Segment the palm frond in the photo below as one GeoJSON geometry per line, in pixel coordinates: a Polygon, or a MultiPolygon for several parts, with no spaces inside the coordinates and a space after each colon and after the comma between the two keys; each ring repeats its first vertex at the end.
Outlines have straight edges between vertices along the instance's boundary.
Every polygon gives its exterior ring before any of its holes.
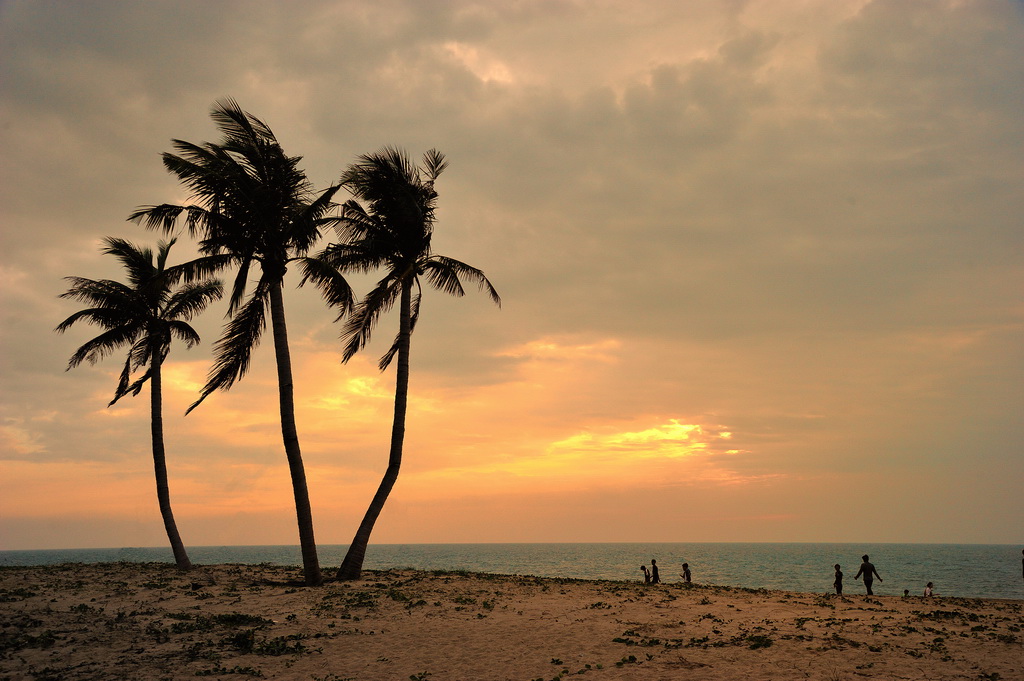
{"type": "Polygon", "coordinates": [[[170,321],[182,319],[189,320],[206,309],[211,302],[220,299],[223,293],[223,284],[218,280],[204,280],[204,281],[186,284],[174,292],[168,300],[163,313],[163,318],[170,321]]]}
{"type": "Polygon", "coordinates": [[[221,254],[215,255],[206,255],[184,263],[166,268],[163,274],[169,285],[174,285],[181,281],[190,282],[208,279],[231,264],[233,258],[230,254],[221,254]]]}
{"type": "Polygon", "coordinates": [[[248,371],[252,353],[259,343],[266,324],[266,310],[269,300],[269,285],[262,279],[257,285],[251,297],[240,307],[227,324],[221,337],[214,345],[214,363],[198,400],[187,409],[187,414],[198,406],[213,392],[219,389],[228,389],[248,371]]]}
{"type": "Polygon", "coordinates": [[[343,362],[347,362],[369,342],[373,330],[380,316],[390,310],[401,293],[401,281],[390,274],[384,278],[358,303],[354,307],[343,328],[342,339],[344,347],[343,354],[343,362]]]}
{"type": "Polygon", "coordinates": [[[184,206],[165,204],[138,207],[129,215],[128,220],[141,225],[148,229],[162,231],[169,234],[174,230],[177,219],[182,212],[188,209],[184,206]]]}
{"type": "MultiPolygon", "coordinates": [[[[388,351],[381,357],[378,363],[379,370],[383,372],[387,369],[397,354],[400,347],[401,335],[401,330],[396,335],[394,340],[388,351]]],[[[417,283],[417,293],[411,298],[410,323],[410,336],[414,330],[419,317],[421,296],[421,292],[417,283]]]]}
{"type": "Polygon", "coordinates": [[[335,217],[326,218],[326,214],[338,206],[332,199],[340,189],[340,185],[333,185],[322,191],[311,203],[301,206],[295,221],[297,228],[302,225],[303,229],[293,229],[292,246],[297,254],[303,255],[309,251],[321,237],[321,228],[332,224],[339,218],[335,217]]]}
{"type": "Polygon", "coordinates": [[[108,407],[115,403],[123,396],[127,393],[132,370],[132,353],[130,352],[127,356],[119,377],[118,383],[115,389],[114,398],[108,403],[108,407]]]}
{"type": "MultiPolygon", "coordinates": [[[[115,256],[128,273],[129,281],[135,288],[141,283],[152,279],[157,271],[161,269],[159,264],[154,264],[154,254],[151,248],[138,246],[124,239],[112,237],[104,238],[105,247],[100,251],[104,254],[115,256]]],[[[161,244],[161,253],[163,253],[163,244],[161,244]]]]}
{"type": "Polygon", "coordinates": [[[448,167],[448,163],[443,153],[433,148],[424,153],[423,159],[423,167],[430,182],[432,182],[448,167]]]}
{"type": "Polygon", "coordinates": [[[228,315],[234,315],[243,302],[248,284],[248,276],[252,258],[246,258],[241,261],[239,268],[233,283],[231,293],[229,300],[228,315]]]}
{"type": "Polygon", "coordinates": [[[493,302],[500,307],[501,303],[500,297],[482,270],[471,266],[455,259],[443,256],[432,256],[421,263],[424,273],[432,286],[447,293],[458,296],[464,295],[464,290],[461,283],[460,278],[476,281],[479,289],[487,293],[493,302]]]}
{"type": "MultiPolygon", "coordinates": [[[[151,339],[144,337],[136,341],[128,354],[116,387],[114,397],[108,405],[108,407],[116,403],[119,399],[127,394],[138,395],[145,381],[150,378],[153,359],[153,348],[151,339]],[[130,384],[131,373],[137,369],[148,365],[149,369],[138,379],[130,384]]],[[[163,352],[158,360],[162,362],[163,352]]]]}
{"type": "Polygon", "coordinates": [[[132,319],[119,310],[104,308],[90,308],[75,312],[57,326],[54,331],[58,333],[63,333],[76,323],[82,321],[106,329],[111,329],[126,325],[132,319]]]}
{"type": "Polygon", "coordinates": [[[385,147],[375,153],[362,155],[345,170],[340,181],[353,195],[369,203],[369,212],[402,231],[425,227],[429,221],[432,200],[437,195],[422,180],[420,172],[404,151],[394,147],[385,147]]]}
{"type": "Polygon", "coordinates": [[[389,264],[388,252],[375,248],[373,244],[364,240],[352,243],[331,244],[314,257],[323,261],[340,272],[348,272],[367,273],[389,264]]]}
{"type": "Polygon", "coordinates": [[[144,383],[152,377],[153,371],[150,367],[145,373],[129,385],[122,386],[119,384],[118,388],[115,392],[114,398],[108,403],[108,407],[112,406],[124,396],[130,394],[135,397],[140,393],[144,383]]]}
{"type": "Polygon", "coordinates": [[[185,343],[186,348],[194,347],[200,343],[201,338],[192,326],[184,321],[177,320],[168,322],[168,330],[169,334],[185,343]]]}
{"type": "Polygon", "coordinates": [[[162,276],[166,277],[166,272],[168,256],[171,248],[176,242],[176,236],[167,241],[161,241],[158,243],[158,247],[156,263],[156,270],[160,272],[162,276]]]}
{"type": "Polygon", "coordinates": [[[276,137],[267,124],[257,117],[242,110],[237,101],[229,97],[217,101],[211,112],[211,116],[220,131],[226,135],[229,140],[243,140],[247,142],[260,141],[267,141],[276,143],[276,137]]]}
{"type": "Polygon", "coordinates": [[[302,286],[308,281],[315,285],[328,305],[338,310],[338,316],[335,321],[340,320],[352,307],[354,303],[354,293],[347,280],[339,269],[333,266],[327,259],[319,257],[306,257],[298,259],[298,264],[303,276],[298,285],[302,286]]]}
{"type": "Polygon", "coordinates": [[[335,231],[343,242],[352,242],[367,239],[373,234],[386,233],[386,226],[374,216],[370,215],[360,203],[350,199],[341,205],[341,212],[334,224],[335,231]]]}
{"type": "Polygon", "coordinates": [[[67,366],[68,371],[87,361],[91,364],[95,364],[111,353],[127,344],[133,343],[144,331],[142,324],[132,323],[112,328],[91,339],[79,347],[72,355],[67,366]]]}
{"type": "Polygon", "coordinates": [[[93,305],[99,308],[129,312],[134,311],[139,307],[138,298],[132,288],[120,282],[109,280],[95,280],[79,277],[65,277],[65,281],[71,282],[71,287],[64,293],[58,296],[63,299],[69,299],[93,305]]]}

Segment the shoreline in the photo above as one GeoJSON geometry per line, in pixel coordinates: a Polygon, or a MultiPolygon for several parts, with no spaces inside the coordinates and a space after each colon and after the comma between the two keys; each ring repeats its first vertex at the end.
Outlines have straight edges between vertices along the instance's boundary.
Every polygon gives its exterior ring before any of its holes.
{"type": "Polygon", "coordinates": [[[301,587],[301,569],[294,566],[235,564],[201,565],[186,573],[171,564],[121,562],[0,568],[0,680],[146,678],[174,681],[204,677],[234,679],[247,677],[298,681],[485,680],[546,681],[572,674],[596,679],[733,679],[743,676],[774,680],[805,678],[835,681],[869,678],[1008,679],[1024,677],[1024,600],[988,598],[836,595],[672,582],[660,584],[438,570],[369,570],[359,582],[329,582],[313,588],[301,587]]]}
{"type": "MultiPolygon", "coordinates": [[[[840,563],[846,572],[848,592],[864,591],[852,578],[863,552],[870,553],[885,580],[876,584],[876,593],[900,596],[906,587],[914,594],[921,594],[926,583],[933,581],[940,596],[1024,599],[1024,584],[1020,580],[1020,547],[1016,545],[881,545],[861,546],[829,544],[727,543],[709,543],[445,544],[372,544],[364,567],[375,570],[401,566],[424,570],[443,569],[592,579],[631,580],[640,578],[639,563],[658,557],[665,580],[676,581],[683,561],[693,566],[695,577],[700,583],[818,593],[832,590],[833,564],[840,563]]],[[[0,552],[0,565],[41,565],[65,562],[174,562],[169,547],[90,550],[54,550],[47,552],[0,552]]],[[[302,563],[298,546],[191,546],[190,559],[197,564],[255,564],[296,565],[302,563]]],[[[348,545],[318,545],[322,565],[338,565],[343,559],[348,545]]]]}

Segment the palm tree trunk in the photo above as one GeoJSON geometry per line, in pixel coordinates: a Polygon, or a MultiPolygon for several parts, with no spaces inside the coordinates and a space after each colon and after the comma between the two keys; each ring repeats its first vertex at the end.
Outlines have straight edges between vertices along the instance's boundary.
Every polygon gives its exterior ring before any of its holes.
{"type": "Polygon", "coordinates": [[[280,281],[270,289],[271,315],[278,376],[282,434],[293,487],[305,583],[308,587],[322,584],[322,579],[314,536],[312,515],[303,463],[296,429],[294,409],[293,382],[285,319],[282,285],[280,281]]]}
{"type": "Polygon", "coordinates": [[[398,339],[397,368],[393,425],[388,467],[339,569],[337,576],[338,580],[356,580],[360,578],[366,550],[375,523],[398,477],[402,459],[406,419],[409,375],[409,357],[411,334],[411,281],[405,281],[402,285],[400,308],[400,330],[398,339]]]}
{"type": "Polygon", "coordinates": [[[160,349],[156,349],[153,354],[153,362],[150,387],[151,395],[151,423],[152,445],[157,492],[158,501],[161,514],[177,567],[182,570],[190,570],[192,566],[177,529],[171,506],[163,436],[162,409],[162,384],[160,349]]]}

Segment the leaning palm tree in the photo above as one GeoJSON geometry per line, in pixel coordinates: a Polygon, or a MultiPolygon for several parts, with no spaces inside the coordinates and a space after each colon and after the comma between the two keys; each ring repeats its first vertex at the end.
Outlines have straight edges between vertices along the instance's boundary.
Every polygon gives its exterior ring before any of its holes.
{"type": "Polygon", "coordinates": [[[343,173],[341,184],[367,207],[354,200],[347,201],[337,225],[343,243],[329,246],[319,257],[341,271],[369,272],[383,267],[387,272],[373,290],[353,308],[344,327],[344,362],[366,345],[380,316],[399,302],[399,329],[396,339],[378,365],[383,372],[397,355],[397,368],[393,424],[388,467],[350,546],[338,573],[338,580],[359,579],[371,532],[398,477],[402,459],[408,394],[410,341],[419,314],[422,278],[435,288],[456,296],[465,295],[461,279],[473,280],[500,306],[500,297],[482,271],[457,260],[431,253],[431,243],[437,198],[434,182],[448,164],[442,154],[434,149],[425,153],[421,167],[412,163],[403,150],[385,148],[376,153],[362,156],[343,173]]]}
{"type": "MultiPolygon", "coordinates": [[[[301,157],[287,157],[270,128],[258,118],[241,110],[233,100],[223,100],[214,107],[211,116],[224,138],[220,143],[193,144],[179,139],[171,142],[177,154],[164,153],[164,166],[193,192],[190,205],[161,205],[141,207],[130,217],[148,227],[171,231],[181,215],[190,234],[199,240],[201,253],[223,257],[237,268],[224,333],[214,346],[215,361],[198,400],[188,410],[192,410],[216,390],[229,388],[249,370],[252,351],[260,342],[269,310],[277,368],[282,435],[293,488],[305,580],[308,586],[322,583],[313,529],[312,514],[294,414],[293,382],[283,295],[283,279],[292,260],[303,259],[320,237],[322,227],[333,219],[329,215],[337,185],[315,194],[299,164],[301,157]],[[252,292],[247,292],[251,269],[259,270],[252,292]]],[[[323,289],[329,302],[344,309],[351,301],[351,293],[342,275],[311,264],[316,284],[323,289]]]]}
{"type": "Polygon", "coordinates": [[[210,272],[210,261],[202,259],[181,265],[167,267],[167,258],[174,240],[160,243],[155,259],[153,251],[116,238],[106,238],[103,252],[120,260],[128,275],[128,284],[110,280],[96,280],[79,277],[67,277],[72,287],[59,297],[79,301],[91,306],[68,317],[54,329],[61,334],[80,320],[98,326],[105,331],[79,347],[71,357],[67,369],[78,367],[84,360],[94,364],[116,349],[129,346],[128,353],[110,407],[126,394],[138,395],[146,381],[150,380],[152,446],[159,507],[177,566],[184,570],[191,569],[191,565],[177,528],[171,508],[163,434],[161,367],[169,352],[172,339],[177,338],[191,348],[201,340],[188,321],[222,294],[222,282],[204,277],[210,272]],[[133,381],[132,374],[143,368],[144,373],[133,381]],[[187,281],[174,289],[183,280],[187,281]]]}

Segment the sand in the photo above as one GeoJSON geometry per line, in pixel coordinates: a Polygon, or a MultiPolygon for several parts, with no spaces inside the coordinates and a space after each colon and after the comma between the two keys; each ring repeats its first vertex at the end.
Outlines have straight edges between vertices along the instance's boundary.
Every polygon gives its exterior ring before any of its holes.
{"type": "Polygon", "coordinates": [[[1018,681],[1024,678],[1024,600],[835,596],[697,585],[628,583],[403,570],[365,573],[363,581],[304,588],[298,568],[236,565],[204,566],[183,574],[167,564],[116,564],[0,568],[0,680],[140,679],[251,678],[311,681],[371,681],[550,680],[575,676],[590,681],[637,680],[761,680],[956,679],[1018,681]]]}

